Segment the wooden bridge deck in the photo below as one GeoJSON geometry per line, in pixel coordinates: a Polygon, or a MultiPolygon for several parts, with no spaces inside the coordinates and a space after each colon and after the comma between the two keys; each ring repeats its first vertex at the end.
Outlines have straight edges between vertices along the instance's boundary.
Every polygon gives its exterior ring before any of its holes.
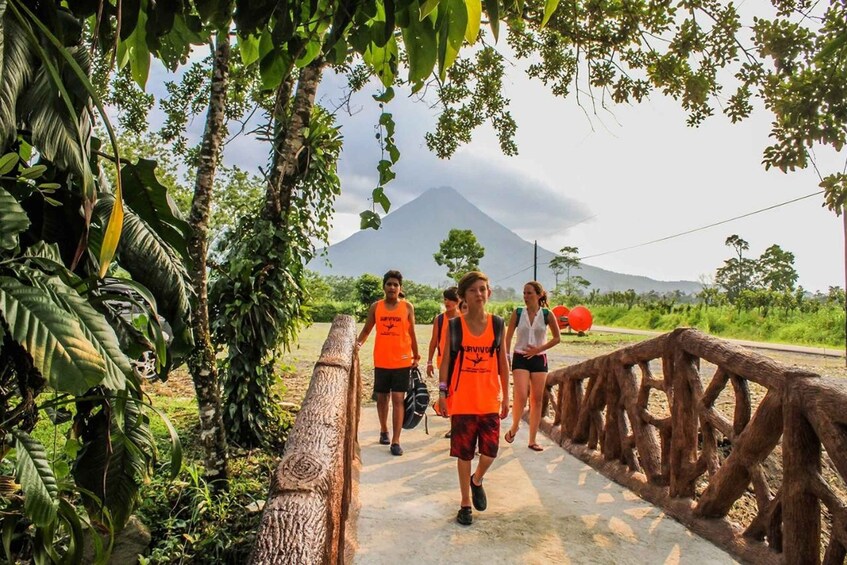
{"type": "Polygon", "coordinates": [[[401,441],[406,453],[400,457],[391,456],[386,446],[378,445],[378,426],[375,406],[363,406],[359,432],[362,461],[358,495],[360,506],[356,525],[356,562],[364,564],[445,563],[604,563],[613,564],[674,563],[719,564],[735,562],[728,554],[701,538],[631,492],[604,477],[539,434],[539,442],[547,448],[541,454],[528,450],[525,423],[511,446],[501,441],[500,455],[485,480],[490,507],[484,512],[474,512],[474,524],[468,528],[457,524],[458,492],[455,460],[448,455],[449,440],[443,438],[448,422],[436,417],[429,417],[429,435],[425,435],[423,423],[415,430],[404,430],[401,441]]]}

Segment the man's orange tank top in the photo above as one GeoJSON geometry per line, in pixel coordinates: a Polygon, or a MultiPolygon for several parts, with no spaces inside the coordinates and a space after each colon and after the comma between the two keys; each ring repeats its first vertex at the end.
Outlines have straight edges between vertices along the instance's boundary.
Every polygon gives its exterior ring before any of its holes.
{"type": "Polygon", "coordinates": [[[480,336],[472,336],[464,317],[460,317],[462,328],[462,347],[461,362],[457,359],[450,382],[449,399],[449,411],[450,415],[499,413],[502,396],[497,353],[491,351],[494,338],[493,323],[493,316],[489,314],[485,330],[480,336]]]}
{"type": "Polygon", "coordinates": [[[375,321],[376,333],[374,345],[374,367],[389,369],[405,368],[412,366],[412,357],[411,338],[409,334],[409,314],[407,302],[403,300],[398,301],[397,306],[394,310],[387,310],[383,299],[377,302],[375,313],[375,321]]]}

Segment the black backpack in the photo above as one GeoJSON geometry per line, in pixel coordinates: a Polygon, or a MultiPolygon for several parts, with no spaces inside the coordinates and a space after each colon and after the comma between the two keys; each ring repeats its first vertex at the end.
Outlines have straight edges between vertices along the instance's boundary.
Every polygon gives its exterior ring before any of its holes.
{"type": "MultiPolygon", "coordinates": [[[[404,420],[402,426],[405,429],[413,429],[418,425],[421,419],[425,417],[425,413],[429,405],[430,397],[426,384],[421,377],[421,373],[417,367],[412,367],[411,371],[410,388],[406,394],[404,402],[404,420]]],[[[426,431],[428,434],[428,425],[426,431]]]]}
{"type": "MultiPolygon", "coordinates": [[[[462,347],[463,332],[460,316],[449,321],[450,354],[447,378],[448,391],[449,389],[456,361],[461,362],[464,351],[462,347]]],[[[493,315],[492,321],[494,338],[491,346],[488,351],[492,356],[499,352],[501,346],[504,329],[504,321],[500,316],[493,315]]]]}

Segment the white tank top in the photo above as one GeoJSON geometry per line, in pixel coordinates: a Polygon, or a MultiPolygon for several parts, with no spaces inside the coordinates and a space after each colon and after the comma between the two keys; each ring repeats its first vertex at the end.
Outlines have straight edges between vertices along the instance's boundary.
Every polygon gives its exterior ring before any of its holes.
{"type": "Polygon", "coordinates": [[[546,341],[547,327],[545,323],[543,309],[539,309],[531,325],[529,315],[524,307],[517,321],[516,328],[516,343],[514,349],[515,352],[520,353],[526,352],[530,347],[543,345],[546,341]]]}

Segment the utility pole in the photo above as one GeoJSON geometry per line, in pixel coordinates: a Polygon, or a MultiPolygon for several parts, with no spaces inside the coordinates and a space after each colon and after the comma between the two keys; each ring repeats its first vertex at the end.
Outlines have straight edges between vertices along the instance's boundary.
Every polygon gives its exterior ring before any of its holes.
{"type": "MultiPolygon", "coordinates": [[[[534,269],[533,280],[536,281],[538,280],[537,272],[538,260],[538,255],[537,251],[538,249],[537,244],[537,240],[535,240],[534,243],[534,269]]],[[[847,229],[847,223],[845,223],[845,229],[847,229]]]]}

